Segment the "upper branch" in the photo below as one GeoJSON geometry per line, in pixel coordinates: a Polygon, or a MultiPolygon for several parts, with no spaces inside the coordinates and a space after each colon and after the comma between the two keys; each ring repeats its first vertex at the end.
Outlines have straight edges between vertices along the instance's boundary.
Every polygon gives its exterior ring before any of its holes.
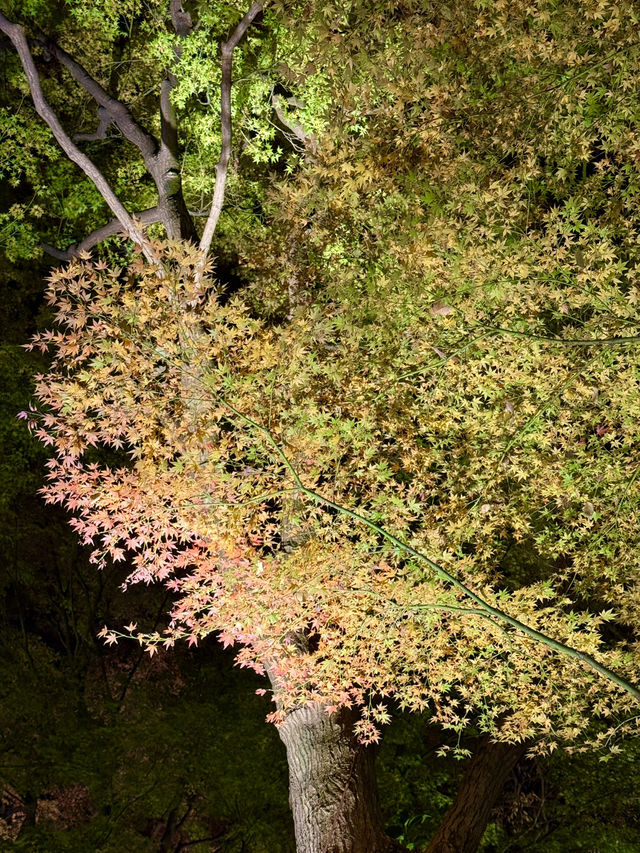
{"type": "Polygon", "coordinates": [[[98,106],[98,125],[95,131],[91,133],[78,133],[74,135],[73,140],[75,142],[86,141],[94,141],[106,139],[108,129],[113,122],[113,118],[105,108],[98,106]]]}
{"type": "Polygon", "coordinates": [[[141,246],[143,252],[149,261],[158,263],[144,236],[109,185],[106,179],[94,163],[78,149],[63,128],[57,116],[45,98],[41,86],[37,70],[22,26],[12,23],[0,12],[0,30],[6,34],[11,41],[18,54],[27,78],[36,111],[49,126],[58,143],[70,160],[77,164],[96,187],[120,224],[123,230],[132,241],[141,246]]]}
{"type": "Polygon", "coordinates": [[[154,136],[141,126],[134,118],[126,106],[120,101],[112,97],[86,70],[83,66],[62,48],[53,42],[47,41],[46,46],[48,50],[97,103],[104,110],[126,139],[136,146],[142,154],[146,166],[151,175],[154,176],[155,162],[155,157],[158,147],[158,143],[154,136]]]}
{"type": "Polygon", "coordinates": [[[200,248],[203,255],[199,272],[202,272],[222,208],[224,200],[226,181],[231,152],[231,141],[232,131],[231,108],[232,60],[234,50],[244,36],[254,19],[263,8],[262,0],[255,1],[239,23],[230,37],[221,47],[221,63],[222,71],[221,94],[221,122],[222,144],[220,157],[216,166],[216,178],[214,192],[210,211],[200,243],[200,248]]]}
{"type": "MultiPolygon", "coordinates": [[[[178,81],[172,71],[168,69],[161,85],[160,109],[161,123],[161,147],[159,157],[168,163],[170,159],[177,160],[179,147],[176,112],[170,96],[178,81]]],[[[181,0],[171,0],[170,7],[171,21],[178,40],[173,49],[175,59],[179,61],[182,54],[180,40],[186,37],[192,30],[193,26],[190,14],[183,9],[181,0]]]]}

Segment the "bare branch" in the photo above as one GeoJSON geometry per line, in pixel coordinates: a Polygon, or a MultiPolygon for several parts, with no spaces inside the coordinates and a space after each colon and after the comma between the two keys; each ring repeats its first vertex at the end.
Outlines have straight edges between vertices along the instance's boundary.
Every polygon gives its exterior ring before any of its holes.
{"type": "Polygon", "coordinates": [[[94,184],[110,208],[126,234],[135,243],[140,245],[145,256],[150,262],[158,262],[143,234],[137,227],[128,213],[109,185],[106,179],[92,161],[81,152],[64,130],[58,118],[44,97],[36,67],[22,26],[11,22],[0,12],[0,30],[8,36],[17,52],[26,75],[36,111],[47,124],[51,130],[58,143],[68,157],[81,168],[84,173],[94,184]]]}
{"type": "Polygon", "coordinates": [[[120,101],[109,95],[103,88],[86,70],[82,65],[63,49],[53,42],[46,40],[45,45],[50,52],[71,75],[111,118],[112,122],[117,126],[125,138],[137,147],[141,153],[150,174],[154,177],[155,157],[158,147],[158,143],[154,136],[144,129],[134,118],[126,106],[120,101]]]}
{"type": "Polygon", "coordinates": [[[177,162],[179,140],[178,142],[177,119],[175,109],[171,101],[170,94],[177,82],[176,77],[169,71],[161,83],[160,107],[161,123],[161,150],[159,155],[159,159],[169,161],[170,159],[177,162]]]}
{"type": "Polygon", "coordinates": [[[203,256],[198,271],[198,276],[202,273],[221,211],[224,200],[226,182],[231,152],[231,137],[232,133],[231,110],[232,62],[234,49],[239,43],[255,18],[262,9],[264,4],[261,0],[253,3],[228,40],[222,44],[221,49],[222,80],[221,85],[221,120],[222,142],[220,157],[216,166],[216,174],[215,187],[210,211],[200,243],[200,248],[203,256]]]}
{"type": "MultiPolygon", "coordinates": [[[[48,254],[59,260],[66,261],[71,260],[83,251],[88,251],[105,240],[123,231],[122,225],[118,219],[115,219],[105,225],[93,231],[81,241],[75,244],[71,244],[66,250],[61,250],[46,244],[41,244],[41,248],[48,254]]],[[[134,214],[133,219],[143,225],[147,225],[163,221],[163,212],[160,207],[156,206],[134,214]]]]}
{"type": "MultiPolygon", "coordinates": [[[[179,163],[179,151],[176,114],[170,99],[170,93],[176,83],[176,79],[170,71],[162,82],[160,98],[161,135],[160,142],[137,122],[123,103],[109,95],[74,58],[56,44],[44,42],[47,48],[70,73],[74,78],[99,104],[99,110],[104,110],[126,139],[136,145],[143,157],[147,170],[155,182],[158,193],[158,206],[165,206],[163,221],[169,235],[197,239],[195,227],[186,210],[182,196],[179,163]]],[[[190,16],[172,3],[172,17],[177,33],[188,34],[187,26],[190,16]]],[[[100,138],[93,134],[80,137],[87,139],[100,138]]],[[[174,49],[179,59],[180,49],[178,44],[174,49]]],[[[101,133],[101,124],[96,133],[101,133]]]]}
{"type": "MultiPolygon", "coordinates": [[[[171,101],[170,95],[177,82],[175,75],[168,69],[161,85],[160,107],[161,125],[161,150],[159,157],[168,162],[178,160],[178,146],[177,119],[174,106],[171,101]]],[[[188,35],[192,29],[192,20],[190,14],[183,9],[181,0],[170,0],[170,12],[172,23],[178,39],[173,48],[174,58],[179,61],[182,54],[180,40],[188,35]]]]}

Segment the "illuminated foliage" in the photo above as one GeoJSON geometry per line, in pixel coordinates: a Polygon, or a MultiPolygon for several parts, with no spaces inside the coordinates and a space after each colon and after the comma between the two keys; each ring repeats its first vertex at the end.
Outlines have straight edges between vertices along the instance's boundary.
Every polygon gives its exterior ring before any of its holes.
{"type": "MultiPolygon", "coordinates": [[[[164,581],[177,595],[167,633],[141,639],[149,648],[218,631],[224,643],[240,643],[239,662],[269,671],[280,692],[276,721],[301,700],[361,708],[360,737],[373,740],[388,716],[386,696],[413,710],[429,707],[440,723],[461,730],[471,719],[508,741],[539,735],[550,745],[583,735],[593,717],[612,717],[612,727],[598,737],[607,742],[637,707],[633,695],[518,628],[514,620],[592,658],[637,685],[638,501],[637,431],[639,394],[637,110],[638,86],[637,11],[632,3],[532,3],[442,3],[426,14],[421,3],[304,5],[305,14],[278,3],[267,14],[290,54],[276,72],[307,105],[306,130],[314,142],[282,162],[266,118],[273,85],[254,64],[255,81],[233,102],[251,136],[246,149],[255,164],[280,163],[280,176],[243,177],[239,157],[230,179],[231,193],[259,199],[260,216],[239,205],[221,219],[218,248],[237,252],[247,277],[235,295],[198,279],[198,250],[183,242],[154,242],[163,270],[140,259],[121,269],[83,257],[52,275],[49,294],[61,325],[36,339],[55,359],[36,389],[43,411],[30,417],[41,438],[55,447],[46,498],[69,506],[82,541],[96,545],[96,559],[132,559],[131,582],[164,581]],[[121,456],[111,466],[95,460],[92,447],[109,447],[121,456]]],[[[208,192],[219,138],[193,105],[208,80],[202,31],[193,33],[183,47],[185,76],[175,95],[190,137],[184,182],[187,193],[208,192]]],[[[157,60],[161,37],[147,55],[157,60]]]]}

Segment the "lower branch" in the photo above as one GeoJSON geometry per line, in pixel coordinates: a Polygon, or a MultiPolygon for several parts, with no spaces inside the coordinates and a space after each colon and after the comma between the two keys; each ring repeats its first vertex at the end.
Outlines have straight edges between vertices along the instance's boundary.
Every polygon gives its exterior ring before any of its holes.
{"type": "MultiPolygon", "coordinates": [[[[41,248],[49,255],[61,261],[68,261],[78,256],[81,252],[90,250],[103,241],[124,231],[122,224],[119,219],[115,219],[105,225],[95,230],[81,241],[75,244],[68,246],[66,250],[61,250],[46,244],[41,244],[41,248]]],[[[160,207],[156,206],[135,214],[135,220],[144,225],[149,225],[163,220],[163,212],[160,207]]]]}

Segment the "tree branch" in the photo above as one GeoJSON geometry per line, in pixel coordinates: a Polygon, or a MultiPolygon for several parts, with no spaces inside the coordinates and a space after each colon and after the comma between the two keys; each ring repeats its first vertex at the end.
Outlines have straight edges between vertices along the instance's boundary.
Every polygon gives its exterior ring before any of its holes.
{"type": "MultiPolygon", "coordinates": [[[[308,148],[311,154],[315,153],[317,145],[314,137],[306,133],[304,129],[300,123],[292,124],[282,109],[282,101],[281,96],[273,94],[272,99],[272,105],[277,117],[279,121],[286,130],[285,133],[291,142],[296,148],[304,150],[308,148]]],[[[294,100],[289,98],[289,103],[294,100]]]]}
{"type": "Polygon", "coordinates": [[[170,0],[170,13],[174,29],[177,35],[181,38],[186,36],[191,32],[193,24],[190,14],[184,10],[181,0],[170,0]]]}
{"type": "MultiPolygon", "coordinates": [[[[71,260],[83,251],[88,251],[105,240],[123,231],[122,225],[118,219],[114,220],[88,234],[82,241],[68,246],[66,250],[61,250],[46,244],[41,244],[41,248],[48,254],[59,260],[66,261],[71,260]]],[[[144,225],[152,224],[163,220],[163,212],[160,207],[156,206],[134,214],[134,219],[144,225]]]]}
{"type": "Polygon", "coordinates": [[[231,109],[232,62],[233,52],[264,5],[262,0],[253,3],[228,40],[222,44],[221,49],[222,80],[221,85],[221,120],[222,142],[220,157],[216,167],[215,187],[210,211],[200,243],[200,249],[203,256],[198,269],[198,277],[202,273],[221,211],[224,200],[226,181],[231,152],[231,136],[232,132],[231,109]]]}
{"type": "MultiPolygon", "coordinates": [[[[56,44],[43,41],[47,48],[69,72],[74,78],[99,104],[99,113],[103,110],[109,120],[115,124],[126,139],[136,146],[141,153],[147,170],[155,182],[158,193],[158,204],[164,211],[163,222],[170,237],[180,237],[197,240],[197,232],[186,210],[181,189],[177,124],[176,114],[169,95],[176,84],[176,77],[169,71],[161,84],[160,103],[161,137],[160,142],[135,120],[126,106],[120,101],[110,96],[96,80],[71,56],[56,44]]],[[[190,28],[190,16],[182,10],[181,4],[172,2],[171,13],[174,26],[178,35],[186,35],[190,28]]],[[[97,138],[95,134],[87,135],[78,138],[93,139],[97,138]]],[[[175,54],[179,59],[180,47],[176,44],[175,54]]],[[[97,133],[104,131],[101,124],[97,133]]]]}
{"type": "Polygon", "coordinates": [[[160,105],[161,127],[161,148],[158,159],[170,161],[177,161],[179,152],[178,145],[177,118],[174,107],[171,101],[170,94],[177,83],[177,79],[171,72],[167,72],[166,76],[161,83],[160,105]]]}
{"type": "Polygon", "coordinates": [[[135,243],[140,245],[145,256],[150,262],[158,263],[142,232],[137,228],[131,217],[109,185],[105,177],[90,159],[80,151],[64,130],[57,116],[46,100],[42,91],[38,73],[22,26],[12,23],[0,12],[0,30],[8,36],[17,52],[26,75],[36,111],[48,125],[61,148],[70,159],[79,166],[96,187],[120,224],[127,236],[135,243]]]}
{"type": "Polygon", "coordinates": [[[148,170],[154,178],[155,157],[158,147],[158,143],[154,136],[147,131],[135,120],[126,106],[120,101],[109,95],[103,88],[86,70],[82,65],[63,49],[55,43],[47,40],[44,44],[50,52],[71,75],[76,81],[98,104],[107,113],[111,120],[119,129],[125,138],[137,147],[141,153],[148,170]]]}
{"type": "MultiPolygon", "coordinates": [[[[177,83],[177,78],[168,68],[161,85],[160,109],[161,119],[161,145],[166,151],[161,150],[160,157],[177,159],[178,153],[177,117],[170,96],[171,92],[177,83]]],[[[183,9],[181,0],[170,0],[170,12],[172,24],[178,39],[173,48],[174,58],[179,61],[182,54],[182,48],[179,41],[192,31],[192,20],[190,14],[183,9]]]]}

